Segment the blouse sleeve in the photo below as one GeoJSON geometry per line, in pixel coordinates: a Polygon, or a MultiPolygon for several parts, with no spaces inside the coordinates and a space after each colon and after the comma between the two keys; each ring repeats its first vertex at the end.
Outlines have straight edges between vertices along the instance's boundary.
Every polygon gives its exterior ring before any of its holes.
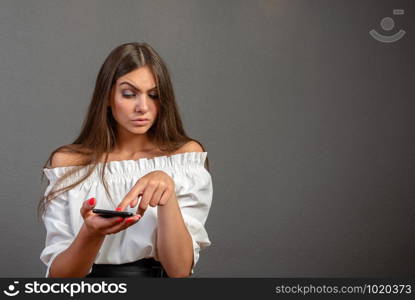
{"type": "MultiPolygon", "coordinates": [[[[40,256],[41,261],[47,266],[45,277],[48,277],[51,265],[56,256],[68,248],[74,239],[74,235],[71,229],[70,223],[68,201],[67,196],[67,192],[65,192],[50,201],[47,207],[44,215],[41,216],[46,230],[46,235],[45,246],[40,256]]],[[[50,182],[49,186],[46,188],[45,195],[51,190],[53,184],[50,182]]]]}
{"type": "Polygon", "coordinates": [[[207,232],[204,226],[211,206],[213,192],[211,175],[208,170],[207,171],[203,165],[199,165],[186,171],[188,175],[185,186],[176,191],[176,197],[178,201],[185,224],[192,238],[193,250],[193,262],[191,270],[192,275],[194,272],[194,268],[199,258],[199,252],[211,245],[207,232]]]}
{"type": "MultiPolygon", "coordinates": [[[[49,277],[50,268],[55,258],[62,252],[68,248],[75,239],[75,235],[72,229],[70,218],[68,191],[62,193],[55,198],[51,200],[46,209],[45,213],[42,218],[46,231],[45,247],[44,248],[40,255],[40,260],[47,266],[45,277],[49,277]]],[[[57,178],[56,174],[45,168],[45,174],[49,180],[49,184],[46,189],[44,195],[47,195],[52,188],[57,178]]],[[[89,274],[92,270],[92,265],[88,272],[89,274]]]]}

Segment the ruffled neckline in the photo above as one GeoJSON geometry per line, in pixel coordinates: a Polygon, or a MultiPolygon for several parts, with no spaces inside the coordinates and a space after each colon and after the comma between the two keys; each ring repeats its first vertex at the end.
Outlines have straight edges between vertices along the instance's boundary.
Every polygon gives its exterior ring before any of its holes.
{"type": "MultiPolygon", "coordinates": [[[[134,160],[120,160],[108,161],[106,164],[106,172],[108,177],[114,176],[137,175],[135,174],[151,169],[177,168],[182,169],[197,165],[203,167],[207,156],[207,152],[185,152],[176,154],[159,156],[149,158],[141,158],[134,160]]],[[[64,166],[66,167],[43,168],[43,171],[50,182],[55,181],[69,170],[80,166],[64,166]]],[[[97,179],[99,175],[98,173],[105,163],[100,161],[90,177],[85,180],[89,181],[97,179]]],[[[75,173],[75,176],[85,174],[87,167],[93,166],[89,164],[75,173]]],[[[68,177],[66,180],[71,181],[68,177]]]]}

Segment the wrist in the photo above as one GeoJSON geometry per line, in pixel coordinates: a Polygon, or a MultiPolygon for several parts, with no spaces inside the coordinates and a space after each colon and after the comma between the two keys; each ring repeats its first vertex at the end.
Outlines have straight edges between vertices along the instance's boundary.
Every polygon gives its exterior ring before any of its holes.
{"type": "Polygon", "coordinates": [[[98,241],[105,238],[105,234],[102,234],[96,231],[91,230],[84,222],[83,224],[80,231],[81,231],[82,235],[87,239],[91,241],[92,240],[98,240],[98,241]]]}
{"type": "Polygon", "coordinates": [[[163,210],[167,209],[171,209],[172,207],[176,207],[178,206],[178,202],[176,197],[175,195],[171,195],[173,196],[168,200],[166,204],[162,206],[157,206],[157,208],[163,210]]]}

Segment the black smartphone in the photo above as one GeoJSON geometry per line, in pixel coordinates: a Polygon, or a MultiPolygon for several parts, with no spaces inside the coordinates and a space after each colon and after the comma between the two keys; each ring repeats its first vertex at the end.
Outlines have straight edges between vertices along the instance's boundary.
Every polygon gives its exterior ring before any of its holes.
{"type": "Polygon", "coordinates": [[[131,212],[121,211],[106,210],[100,209],[93,209],[92,211],[97,214],[98,214],[102,217],[106,218],[115,217],[124,217],[122,218],[130,217],[134,215],[135,214],[131,212]]]}

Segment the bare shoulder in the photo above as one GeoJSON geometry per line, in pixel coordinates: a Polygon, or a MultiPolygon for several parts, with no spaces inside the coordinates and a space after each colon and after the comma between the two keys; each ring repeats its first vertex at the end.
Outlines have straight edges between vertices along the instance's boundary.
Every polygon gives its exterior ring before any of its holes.
{"type": "Polygon", "coordinates": [[[175,152],[176,154],[188,152],[204,152],[203,148],[202,147],[198,142],[194,141],[190,141],[188,142],[182,146],[175,152]]]}
{"type": "Polygon", "coordinates": [[[85,160],[85,155],[83,155],[79,153],[70,152],[66,151],[56,151],[51,158],[51,168],[61,167],[74,166],[80,165],[84,164],[85,160]]]}

